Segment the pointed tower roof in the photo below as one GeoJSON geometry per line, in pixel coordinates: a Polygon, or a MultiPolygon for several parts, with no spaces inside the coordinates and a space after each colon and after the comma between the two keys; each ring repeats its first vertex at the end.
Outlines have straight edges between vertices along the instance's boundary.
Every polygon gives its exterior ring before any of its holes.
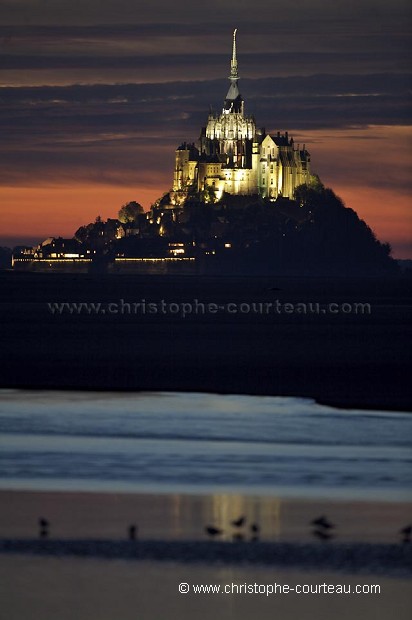
{"type": "Polygon", "coordinates": [[[233,33],[233,43],[231,65],[231,72],[229,78],[231,83],[228,91],[226,96],[224,108],[226,111],[230,111],[239,112],[241,109],[241,105],[242,101],[237,82],[239,78],[238,71],[237,55],[236,44],[236,39],[237,29],[235,29],[233,33]]]}
{"type": "Polygon", "coordinates": [[[238,73],[238,67],[236,53],[236,37],[237,29],[235,29],[233,35],[233,48],[232,52],[231,69],[231,74],[229,79],[237,80],[239,78],[238,73]]]}

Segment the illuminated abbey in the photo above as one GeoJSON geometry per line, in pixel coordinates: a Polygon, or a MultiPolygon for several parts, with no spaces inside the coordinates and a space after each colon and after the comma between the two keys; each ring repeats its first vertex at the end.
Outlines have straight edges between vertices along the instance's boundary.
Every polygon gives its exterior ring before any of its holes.
{"type": "Polygon", "coordinates": [[[294,141],[287,133],[270,135],[257,128],[253,117],[244,115],[244,102],[238,88],[239,77],[236,50],[236,29],[233,35],[233,50],[231,62],[230,85],[220,114],[209,113],[207,126],[203,128],[197,144],[184,143],[176,150],[176,156],[173,189],[171,197],[177,203],[181,201],[189,188],[194,188],[198,191],[209,189],[213,190],[218,200],[224,192],[240,195],[257,195],[273,199],[280,197],[293,198],[295,187],[309,182],[310,172],[310,156],[306,148],[295,147],[294,141]]]}

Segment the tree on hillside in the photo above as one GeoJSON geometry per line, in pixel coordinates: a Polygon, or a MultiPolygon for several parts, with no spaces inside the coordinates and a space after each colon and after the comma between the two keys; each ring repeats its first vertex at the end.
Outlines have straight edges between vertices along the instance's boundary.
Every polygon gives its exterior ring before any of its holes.
{"type": "Polygon", "coordinates": [[[103,229],[103,223],[99,215],[94,222],[84,225],[77,229],[74,235],[74,238],[81,243],[88,243],[92,239],[101,236],[101,232],[103,229]]]}
{"type": "Polygon", "coordinates": [[[217,198],[216,191],[215,187],[208,185],[206,185],[204,189],[200,191],[200,198],[201,202],[203,202],[207,204],[209,203],[213,204],[217,202],[217,198]]]}
{"type": "Polygon", "coordinates": [[[118,213],[118,218],[121,223],[125,224],[130,223],[134,223],[138,220],[138,216],[144,213],[144,209],[140,204],[135,201],[132,201],[122,206],[118,213]]]}
{"type": "Polygon", "coordinates": [[[99,249],[117,238],[117,232],[119,225],[118,221],[114,219],[109,219],[105,221],[99,216],[97,216],[94,222],[82,226],[75,232],[74,237],[77,241],[88,246],[92,249],[99,249]]]}

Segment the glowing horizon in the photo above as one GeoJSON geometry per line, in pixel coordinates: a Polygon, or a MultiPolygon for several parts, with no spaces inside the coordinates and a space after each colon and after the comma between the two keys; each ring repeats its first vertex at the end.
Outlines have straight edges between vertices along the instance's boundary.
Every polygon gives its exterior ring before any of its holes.
{"type": "MultiPolygon", "coordinates": [[[[312,156],[312,170],[318,174],[325,185],[329,187],[372,228],[380,241],[391,243],[394,258],[412,258],[412,246],[410,239],[411,216],[409,195],[403,184],[407,182],[407,168],[409,164],[408,144],[410,128],[394,127],[373,127],[360,129],[304,131],[295,134],[302,143],[305,139],[312,156]],[[385,180],[382,175],[387,162],[382,162],[382,168],[371,159],[369,173],[362,173],[357,168],[357,159],[351,156],[355,141],[357,157],[363,160],[375,150],[370,146],[376,142],[388,142],[396,152],[403,151],[405,158],[405,167],[396,171],[398,187],[395,192],[390,188],[391,179],[385,180]],[[380,183],[373,184],[377,170],[380,175],[380,183]],[[345,181],[346,174],[351,181],[345,181]]],[[[0,201],[3,207],[0,213],[0,244],[7,245],[7,239],[14,240],[13,245],[19,245],[18,240],[32,239],[40,242],[50,236],[72,237],[79,227],[93,221],[99,214],[103,219],[116,218],[121,205],[136,199],[147,211],[152,203],[170,189],[173,174],[172,163],[174,154],[172,146],[168,158],[170,162],[168,171],[152,171],[145,186],[143,177],[137,186],[131,184],[129,172],[124,184],[118,178],[114,184],[83,180],[22,187],[0,186],[0,201]]],[[[395,158],[389,145],[387,149],[388,159],[395,158]]]]}

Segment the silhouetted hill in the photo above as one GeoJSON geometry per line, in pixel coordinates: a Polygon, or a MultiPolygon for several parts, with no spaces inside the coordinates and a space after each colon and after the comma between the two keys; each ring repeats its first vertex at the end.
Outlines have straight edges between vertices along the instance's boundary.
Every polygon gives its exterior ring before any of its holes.
{"type": "MultiPolygon", "coordinates": [[[[296,190],[294,200],[281,197],[271,200],[252,195],[245,196],[225,194],[217,201],[213,187],[198,193],[191,189],[180,197],[176,205],[176,193],[166,194],[153,205],[148,213],[138,213],[130,223],[114,219],[103,220],[99,217],[93,222],[79,228],[74,235],[75,247],[70,246],[73,240],[57,239],[42,243],[34,253],[34,257],[76,255],[93,258],[93,269],[106,269],[117,258],[173,258],[178,268],[180,258],[197,259],[192,263],[196,274],[243,275],[371,275],[400,273],[398,262],[391,258],[389,244],[380,242],[367,224],[330,189],[324,187],[317,177],[312,177],[311,185],[300,185],[296,190]]],[[[5,249],[0,256],[0,264],[7,265],[8,256],[5,249]]]]}
{"type": "Polygon", "coordinates": [[[297,188],[295,201],[279,197],[275,202],[252,196],[236,196],[224,195],[220,201],[214,204],[206,204],[191,194],[180,216],[164,227],[163,234],[171,240],[191,240],[212,250],[202,257],[206,265],[206,270],[212,272],[224,270],[230,273],[339,274],[355,275],[386,273],[397,273],[398,263],[390,257],[390,244],[380,242],[367,224],[351,208],[346,208],[341,199],[330,189],[324,187],[318,179],[310,186],[301,186],[297,188]]]}

